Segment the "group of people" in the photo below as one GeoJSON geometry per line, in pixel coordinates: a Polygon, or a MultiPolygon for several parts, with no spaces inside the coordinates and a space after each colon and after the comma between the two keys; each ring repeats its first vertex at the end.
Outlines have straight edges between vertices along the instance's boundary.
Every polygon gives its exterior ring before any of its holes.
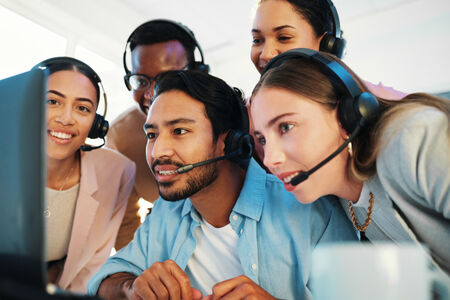
{"type": "Polygon", "coordinates": [[[252,28],[251,59],[261,76],[250,97],[245,98],[239,89],[210,74],[199,44],[188,27],[174,21],[162,19],[148,21],[135,29],[127,40],[124,55],[125,83],[137,105],[121,114],[111,125],[96,111],[102,98],[107,102],[100,78],[86,63],[69,57],[55,57],[39,63],[37,67],[48,70],[47,99],[47,179],[45,212],[47,245],[48,281],[70,291],[83,292],[109,299],[242,299],[311,299],[315,292],[310,290],[311,257],[315,248],[322,244],[351,241],[410,243],[425,245],[436,268],[450,275],[450,155],[450,102],[423,93],[407,94],[362,80],[340,60],[345,48],[335,8],[330,0],[259,0],[252,28]],[[155,203],[142,225],[137,214],[139,198],[155,203]],[[87,137],[106,139],[106,147],[86,145],[87,137]],[[196,49],[201,55],[201,61],[194,58],[196,49]],[[119,251],[110,257],[112,247],[119,251]]]}

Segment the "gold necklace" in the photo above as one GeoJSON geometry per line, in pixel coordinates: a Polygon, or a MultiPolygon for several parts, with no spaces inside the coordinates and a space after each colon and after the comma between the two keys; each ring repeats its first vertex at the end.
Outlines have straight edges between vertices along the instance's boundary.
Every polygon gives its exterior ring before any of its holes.
{"type": "MultiPolygon", "coordinates": [[[[74,166],[72,166],[65,178],[63,183],[59,189],[58,192],[61,192],[65,186],[70,175],[71,174],[73,169],[74,169],[74,166]]],[[[51,213],[48,206],[47,207],[44,211],[44,216],[48,218],[49,217],[51,216],[51,213]]]]}
{"type": "Polygon", "coordinates": [[[372,192],[370,192],[369,197],[369,204],[367,216],[365,222],[362,226],[358,224],[358,222],[355,216],[354,209],[351,201],[349,200],[348,199],[348,204],[352,222],[355,228],[359,231],[360,231],[364,232],[367,228],[371,222],[371,219],[373,210],[374,196],[372,192]]]}

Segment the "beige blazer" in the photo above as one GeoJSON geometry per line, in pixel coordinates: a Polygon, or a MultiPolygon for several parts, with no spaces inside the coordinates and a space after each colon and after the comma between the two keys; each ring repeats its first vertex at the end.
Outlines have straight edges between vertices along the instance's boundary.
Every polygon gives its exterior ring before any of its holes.
{"type": "Polygon", "coordinates": [[[88,281],[110,255],[117,233],[125,212],[128,197],[133,186],[135,174],[135,164],[117,152],[110,149],[101,148],[88,152],[81,152],[81,174],[80,185],[67,257],[65,262],[63,271],[57,283],[61,288],[76,292],[85,293],[88,281]]]}

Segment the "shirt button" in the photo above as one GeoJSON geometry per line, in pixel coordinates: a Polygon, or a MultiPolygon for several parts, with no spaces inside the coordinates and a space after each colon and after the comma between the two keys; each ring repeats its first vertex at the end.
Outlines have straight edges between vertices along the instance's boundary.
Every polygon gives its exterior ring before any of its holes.
{"type": "Polygon", "coordinates": [[[253,270],[256,270],[257,269],[257,265],[256,264],[252,264],[252,266],[251,266],[253,270]]]}
{"type": "Polygon", "coordinates": [[[234,219],[232,220],[236,220],[234,221],[238,220],[238,217],[235,213],[232,218],[234,219]]]}

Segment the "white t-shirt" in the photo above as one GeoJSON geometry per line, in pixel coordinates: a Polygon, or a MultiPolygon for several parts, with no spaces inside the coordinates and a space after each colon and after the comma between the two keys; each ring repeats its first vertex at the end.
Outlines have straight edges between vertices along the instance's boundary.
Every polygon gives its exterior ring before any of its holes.
{"type": "Polygon", "coordinates": [[[197,227],[194,233],[196,241],[196,247],[193,254],[189,260],[186,268],[186,272],[189,277],[194,279],[191,285],[199,288],[204,295],[211,294],[214,285],[225,280],[244,274],[242,266],[237,253],[238,235],[233,229],[230,224],[220,228],[216,228],[202,219],[201,226],[197,227]]]}
{"type": "Polygon", "coordinates": [[[60,191],[51,189],[46,187],[46,207],[44,212],[46,229],[46,261],[58,260],[66,256],[68,249],[70,240],[77,197],[78,197],[79,185],[78,184],[68,189],[60,191]]]}

